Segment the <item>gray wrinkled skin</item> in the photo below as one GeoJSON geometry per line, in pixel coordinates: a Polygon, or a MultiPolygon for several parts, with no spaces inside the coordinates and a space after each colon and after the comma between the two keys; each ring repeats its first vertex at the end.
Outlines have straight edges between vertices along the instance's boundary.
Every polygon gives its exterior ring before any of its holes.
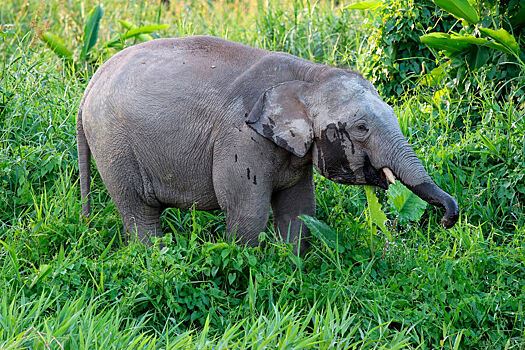
{"type": "MultiPolygon", "coordinates": [[[[387,167],[404,183],[426,200],[447,209],[447,219],[454,221],[454,200],[434,185],[402,135],[392,109],[381,100],[373,86],[356,73],[328,66],[315,64],[284,53],[274,53],[211,37],[197,36],[184,38],[155,40],[123,50],[103,65],[89,83],[80,107],[77,128],[80,176],[84,215],[89,215],[89,159],[92,154],[102,178],[123,219],[126,230],[130,233],[136,232],[142,241],[147,242],[149,236],[161,234],[159,216],[166,207],[190,208],[193,204],[199,210],[223,209],[226,213],[228,232],[247,244],[256,245],[258,234],[266,228],[269,212],[273,210],[276,227],[284,237],[299,244],[299,237],[307,238],[309,232],[296,216],[316,214],[312,173],[312,163],[327,179],[346,184],[370,184],[386,188],[387,183],[380,169],[387,167]]],[[[301,241],[301,250],[308,242],[301,241]]]]}

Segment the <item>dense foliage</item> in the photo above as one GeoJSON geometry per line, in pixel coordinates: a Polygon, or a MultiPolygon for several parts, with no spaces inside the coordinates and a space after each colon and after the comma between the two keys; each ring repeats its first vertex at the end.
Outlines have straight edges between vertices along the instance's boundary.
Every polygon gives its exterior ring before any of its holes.
{"type": "MultiPolygon", "coordinates": [[[[429,1],[388,0],[374,10],[356,11],[336,2],[284,1],[171,1],[169,7],[158,3],[109,1],[101,3],[104,11],[94,46],[84,33],[95,3],[50,1],[46,2],[10,0],[0,3],[0,344],[1,349],[244,348],[421,348],[522,349],[525,345],[525,119],[524,67],[514,64],[511,79],[504,75],[509,65],[501,53],[493,52],[486,63],[478,67],[446,70],[440,78],[429,83],[426,74],[451,60],[439,50],[430,50],[418,40],[423,33],[461,29],[462,24],[429,1]],[[171,209],[164,213],[164,247],[122,242],[120,217],[95,171],[92,219],[81,221],[75,136],[76,109],[93,68],[125,45],[150,38],[129,35],[131,28],[153,28],[161,36],[211,34],[273,50],[283,50],[317,62],[355,67],[377,83],[381,94],[393,104],[403,131],[437,183],[458,199],[461,209],[460,223],[448,232],[439,226],[440,210],[428,207],[420,221],[403,220],[423,208],[405,209],[412,200],[400,190],[388,198],[378,190],[379,203],[367,206],[363,188],[339,186],[316,175],[318,221],[305,218],[313,229],[313,249],[303,258],[297,256],[269,230],[260,237],[265,243],[264,248],[244,248],[224,240],[223,214],[171,209]],[[73,65],[57,57],[40,38],[47,32],[56,34],[72,54],[73,65]],[[389,220],[382,231],[370,223],[380,203],[389,220]],[[118,37],[119,46],[105,45],[118,37]]],[[[494,29],[504,25],[495,7],[485,7],[480,13],[494,20],[494,29]]],[[[523,48],[520,26],[511,25],[517,40],[523,48]]]]}
{"type": "Polygon", "coordinates": [[[430,31],[449,31],[456,21],[443,15],[443,11],[430,0],[419,1],[409,0],[385,0],[382,5],[369,11],[373,12],[364,27],[364,32],[368,34],[370,57],[366,65],[366,69],[371,79],[382,91],[387,96],[398,96],[415,87],[420,79],[421,75],[427,73],[436,67],[436,62],[432,54],[418,38],[430,31]]]}

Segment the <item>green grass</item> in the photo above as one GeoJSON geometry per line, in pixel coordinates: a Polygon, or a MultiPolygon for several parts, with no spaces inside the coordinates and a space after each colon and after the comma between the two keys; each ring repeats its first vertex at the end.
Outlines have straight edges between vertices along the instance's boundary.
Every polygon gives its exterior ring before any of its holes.
{"type": "MultiPolygon", "coordinates": [[[[391,213],[389,227],[394,239],[387,247],[385,235],[370,236],[363,188],[338,185],[316,176],[318,216],[338,234],[339,253],[316,235],[312,249],[303,259],[294,255],[291,247],[275,239],[271,230],[261,237],[267,242],[264,248],[245,248],[225,241],[223,214],[169,209],[164,215],[164,248],[122,243],[120,217],[95,171],[92,215],[89,223],[81,220],[75,133],[76,110],[92,70],[85,66],[72,73],[38,40],[38,33],[48,28],[66,38],[70,47],[81,45],[83,19],[95,2],[14,0],[0,3],[0,24],[15,24],[3,29],[0,40],[0,349],[123,349],[313,348],[458,349],[524,349],[525,343],[525,124],[523,96],[494,97],[495,89],[483,70],[471,74],[481,88],[460,94],[451,83],[433,90],[422,86],[391,102],[398,114],[402,128],[436,182],[458,199],[462,211],[459,223],[449,231],[439,227],[440,211],[429,207],[420,223],[399,225],[391,213]]],[[[361,25],[368,13],[341,11],[331,2],[224,1],[179,3],[173,0],[170,11],[153,2],[105,1],[101,28],[101,40],[107,40],[119,29],[118,18],[138,24],[167,23],[172,26],[162,36],[211,34],[274,50],[283,50],[315,61],[354,67],[367,74],[366,32],[361,25]]],[[[114,52],[100,52],[103,59],[114,52]]]]}

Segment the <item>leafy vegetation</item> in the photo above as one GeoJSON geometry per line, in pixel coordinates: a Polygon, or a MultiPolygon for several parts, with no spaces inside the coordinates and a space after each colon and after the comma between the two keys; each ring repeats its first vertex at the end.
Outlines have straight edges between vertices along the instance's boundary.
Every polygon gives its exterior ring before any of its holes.
{"type": "Polygon", "coordinates": [[[379,87],[386,96],[398,96],[415,88],[421,75],[429,72],[437,66],[432,54],[418,38],[430,31],[449,31],[455,23],[455,19],[449,19],[443,16],[443,12],[430,0],[383,0],[379,5],[368,10],[369,14],[364,22],[363,30],[367,37],[368,42],[369,58],[365,63],[364,69],[370,73],[370,78],[375,85],[379,87]]]}
{"type": "MultiPolygon", "coordinates": [[[[490,2],[482,2],[482,6],[488,13],[482,20],[475,7],[466,0],[462,1],[436,0],[436,4],[444,9],[463,23],[458,33],[433,32],[421,36],[420,40],[431,48],[441,52],[450,59],[429,74],[438,77],[443,75],[444,71],[455,71],[460,74],[464,74],[465,67],[471,69],[478,69],[487,65],[495,68],[499,65],[504,68],[497,73],[493,72],[490,76],[506,84],[514,79],[518,80],[521,87],[524,83],[522,73],[525,68],[525,47],[521,47],[517,40],[521,40],[522,31],[521,27],[525,24],[525,16],[513,17],[511,11],[516,10],[516,6],[498,8],[490,10],[490,2]],[[495,13],[501,11],[505,20],[498,18],[495,13]],[[515,35],[507,31],[504,27],[514,31],[515,35]],[[494,29],[488,26],[500,26],[500,28],[494,29]],[[508,22],[508,18],[513,18],[512,22],[508,22]]],[[[503,93],[508,93],[509,89],[502,89],[503,93]]],[[[523,6],[525,9],[525,3],[521,2],[523,6]]]]}
{"type": "MultiPolygon", "coordinates": [[[[81,69],[80,64],[85,63],[96,63],[97,59],[93,55],[93,48],[97,42],[100,23],[103,15],[103,10],[101,5],[97,5],[88,13],[83,32],[83,38],[81,47],[79,49],[78,59],[74,63],[77,69],[81,69]]],[[[107,50],[111,48],[119,49],[123,49],[127,40],[132,39],[143,41],[153,40],[155,38],[150,34],[152,33],[158,38],[159,36],[153,32],[167,29],[170,25],[160,24],[147,25],[138,27],[128,21],[122,20],[118,21],[125,30],[123,34],[117,34],[103,45],[103,49],[107,50]]],[[[41,38],[56,55],[69,63],[74,59],[73,51],[66,47],[64,40],[51,32],[47,31],[41,34],[41,38]]]]}
{"type": "MultiPolygon", "coordinates": [[[[363,11],[342,2],[279,1],[172,1],[169,8],[161,3],[104,1],[96,42],[85,32],[97,3],[52,0],[47,2],[9,0],[0,4],[0,349],[64,349],[295,348],[522,349],[525,345],[525,106],[523,65],[512,63],[506,53],[490,49],[487,63],[474,70],[466,63],[451,70],[451,58],[419,41],[421,35],[436,32],[483,36],[431,2],[400,0],[370,1],[363,11]],[[425,209],[403,188],[393,187],[387,192],[335,184],[316,175],[317,218],[303,217],[313,234],[311,251],[304,257],[295,256],[291,247],[277,238],[271,228],[260,236],[263,248],[245,248],[224,240],[224,214],[170,209],[162,217],[166,235],[152,248],[122,242],[120,218],[96,172],[93,187],[93,215],[88,223],[81,219],[75,137],[76,109],[93,69],[123,46],[149,39],[150,31],[126,39],[135,28],[153,28],[170,23],[169,29],[154,29],[167,36],[210,34],[273,50],[282,50],[319,62],[355,67],[377,82],[381,94],[393,105],[403,131],[436,182],[460,201],[460,221],[451,231],[439,227],[440,210],[429,207],[425,209]],[[78,64],[69,65],[41,40],[43,33],[55,33],[78,64]],[[118,46],[107,45],[118,38],[118,46]]],[[[523,49],[519,23],[520,2],[508,1],[508,6],[516,6],[506,25],[500,7],[484,1],[475,6],[483,28],[507,30],[523,49]]]]}

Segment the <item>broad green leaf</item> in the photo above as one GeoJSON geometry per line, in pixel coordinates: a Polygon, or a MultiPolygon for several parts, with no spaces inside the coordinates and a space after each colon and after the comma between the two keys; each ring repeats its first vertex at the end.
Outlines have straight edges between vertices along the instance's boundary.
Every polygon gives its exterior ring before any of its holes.
{"type": "Polygon", "coordinates": [[[484,45],[486,46],[499,51],[510,54],[512,55],[513,53],[504,46],[498,43],[493,41],[487,40],[487,43],[484,45]]]}
{"type": "MultiPolygon", "coordinates": [[[[136,28],[138,27],[132,23],[128,21],[123,20],[119,20],[119,22],[126,30],[130,30],[136,28]]],[[[137,37],[142,41],[147,41],[155,39],[152,36],[148,34],[141,34],[137,37]]]]}
{"type": "Polygon", "coordinates": [[[516,40],[514,36],[504,29],[502,28],[496,30],[485,28],[479,27],[480,32],[493,39],[500,44],[506,49],[505,52],[515,55],[519,55],[520,50],[519,45],[516,40]]]}
{"type": "Polygon", "coordinates": [[[130,38],[138,36],[142,34],[149,34],[158,31],[167,29],[170,26],[167,24],[158,24],[154,25],[147,25],[134,28],[133,28],[129,30],[122,36],[122,40],[126,40],[130,38]]]}
{"type": "Polygon", "coordinates": [[[447,61],[438,66],[430,71],[430,72],[426,74],[421,77],[420,82],[422,85],[429,86],[435,86],[439,84],[447,75],[447,69],[450,62],[451,61],[447,61]]]}
{"type": "Polygon", "coordinates": [[[481,45],[486,45],[488,42],[488,40],[483,38],[479,38],[471,35],[464,35],[454,34],[454,33],[450,35],[450,39],[455,42],[468,44],[481,45]]]}
{"type": "Polygon", "coordinates": [[[446,33],[437,32],[424,35],[420,37],[421,42],[428,46],[439,50],[443,50],[449,56],[453,56],[468,52],[471,49],[472,45],[485,46],[493,48],[500,49],[502,45],[488,40],[484,38],[480,38],[469,35],[448,34],[446,33]]]}
{"type": "Polygon", "coordinates": [[[62,58],[67,59],[72,59],[73,53],[66,47],[61,38],[54,34],[50,32],[44,32],[41,36],[41,38],[52,51],[57,55],[62,58]]]}
{"type": "Polygon", "coordinates": [[[447,87],[443,87],[443,88],[438,90],[433,93],[432,100],[436,105],[440,105],[441,103],[444,99],[448,99],[449,94],[449,90],[447,87]]]}
{"type": "Polygon", "coordinates": [[[463,41],[451,40],[451,35],[446,33],[436,32],[434,33],[426,34],[420,37],[421,42],[430,47],[438,50],[442,50],[446,52],[450,56],[459,54],[467,50],[471,44],[463,41]]]}
{"type": "Polygon", "coordinates": [[[430,47],[439,50],[443,50],[447,56],[452,57],[467,53],[472,49],[472,45],[483,46],[507,53],[513,54],[514,53],[498,42],[492,41],[485,38],[478,38],[471,35],[466,35],[450,34],[439,32],[424,35],[420,37],[421,42],[430,47]]]}
{"type": "Polygon", "coordinates": [[[121,24],[124,28],[128,30],[134,28],[132,27],[136,27],[135,25],[128,21],[124,20],[118,20],[119,24],[121,24]]]}
{"type": "Polygon", "coordinates": [[[379,0],[366,0],[368,1],[364,1],[351,4],[344,7],[346,9],[365,10],[369,9],[373,9],[381,5],[381,1],[379,0]]]}
{"type": "Polygon", "coordinates": [[[470,3],[468,0],[434,0],[435,4],[451,14],[455,17],[459,19],[463,19],[472,24],[478,23],[480,19],[476,10],[470,3]]]}
{"type": "Polygon", "coordinates": [[[496,42],[483,38],[473,37],[475,36],[469,35],[465,35],[451,34],[450,36],[450,40],[454,42],[488,47],[501,51],[505,50],[504,46],[496,42]]]}
{"type": "Polygon", "coordinates": [[[302,215],[299,217],[309,229],[311,234],[321,240],[329,247],[336,250],[340,253],[343,253],[345,249],[342,245],[338,244],[338,236],[336,232],[329,226],[323,222],[317,219],[307,215],[302,215]]]}
{"type": "Polygon", "coordinates": [[[83,46],[80,55],[80,59],[82,60],[86,59],[90,51],[95,44],[98,38],[98,33],[99,29],[100,21],[103,15],[103,10],[101,6],[97,5],[89,12],[86,23],[85,22],[83,41],[83,46]]]}
{"type": "Polygon", "coordinates": [[[395,184],[390,185],[387,193],[388,201],[395,213],[398,217],[400,222],[414,221],[415,222],[419,221],[425,210],[427,205],[427,203],[421,199],[397,180],[395,184]]]}
{"type": "Polygon", "coordinates": [[[376,225],[382,232],[388,236],[391,241],[391,236],[389,230],[387,229],[385,224],[387,220],[385,213],[384,213],[376,195],[374,191],[374,186],[364,186],[368,205],[368,212],[372,223],[376,225]]]}
{"type": "Polygon", "coordinates": [[[126,29],[128,29],[126,33],[118,35],[106,43],[104,47],[117,47],[122,48],[124,41],[136,37],[140,39],[140,40],[147,41],[155,39],[148,33],[152,33],[156,31],[168,29],[169,25],[165,24],[157,25],[149,25],[137,27],[130,22],[122,20],[119,20],[119,23],[126,29]]]}
{"type": "Polygon", "coordinates": [[[123,42],[121,39],[121,35],[117,35],[115,36],[104,44],[104,48],[111,47],[117,47],[121,49],[123,48],[123,42]]]}
{"type": "Polygon", "coordinates": [[[44,264],[42,265],[41,265],[38,272],[34,278],[29,287],[30,288],[32,288],[41,281],[53,271],[53,270],[50,265],[44,264]]]}

